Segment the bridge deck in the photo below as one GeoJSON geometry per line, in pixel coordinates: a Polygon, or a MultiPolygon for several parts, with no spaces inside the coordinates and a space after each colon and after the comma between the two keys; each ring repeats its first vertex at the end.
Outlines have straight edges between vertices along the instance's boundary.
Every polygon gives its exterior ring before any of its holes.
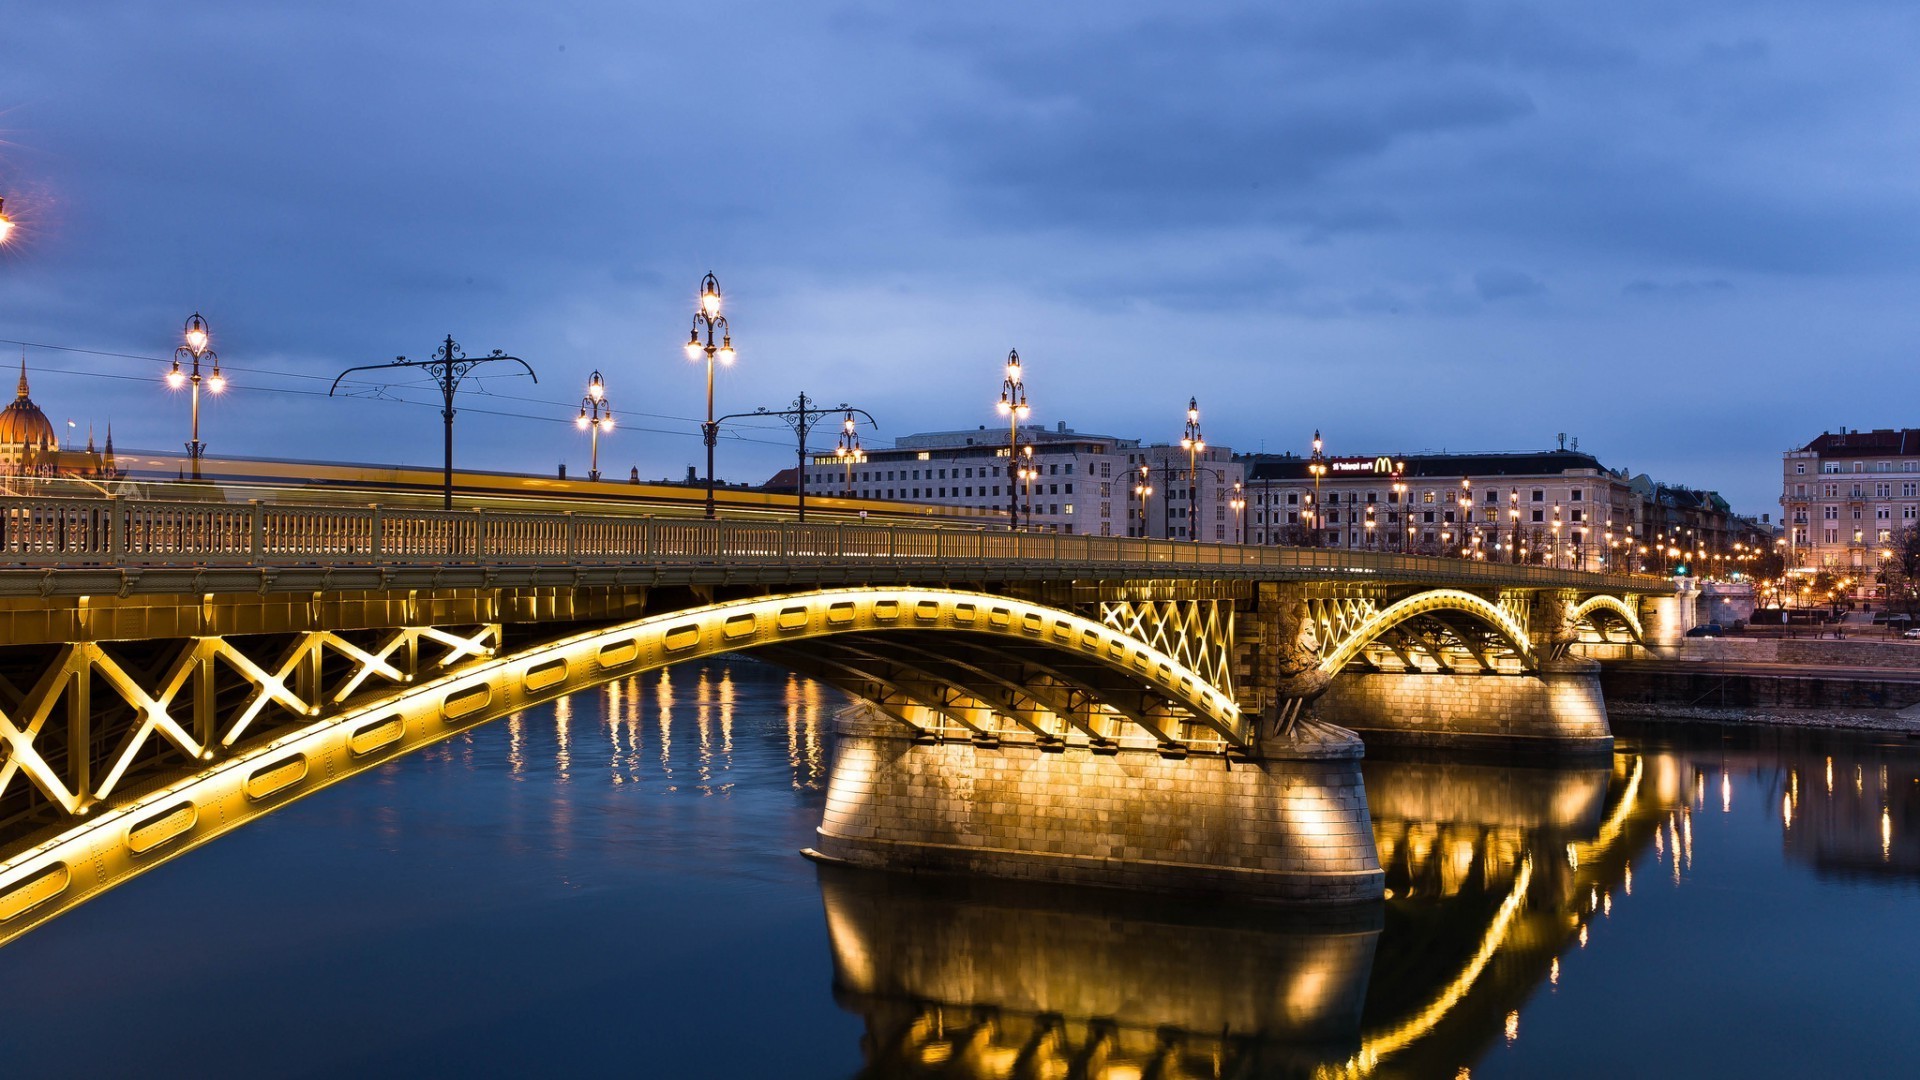
{"type": "Polygon", "coordinates": [[[378,505],[321,507],[262,504],[18,498],[0,500],[0,596],[113,595],[418,588],[632,586],[687,583],[833,584],[926,581],[930,575],[1005,580],[1188,578],[1577,589],[1657,594],[1673,591],[1661,577],[1341,549],[1288,548],[958,528],[715,521],[589,514],[400,509],[378,505]]]}

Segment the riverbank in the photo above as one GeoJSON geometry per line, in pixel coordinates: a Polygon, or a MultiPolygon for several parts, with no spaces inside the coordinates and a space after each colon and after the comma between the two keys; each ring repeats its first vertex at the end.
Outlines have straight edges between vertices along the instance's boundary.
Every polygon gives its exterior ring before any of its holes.
{"type": "Polygon", "coordinates": [[[1714,724],[1747,727],[1779,727],[1820,730],[1846,730],[1902,734],[1920,741],[1920,717],[1912,709],[1896,711],[1835,708],[1805,709],[1778,708],[1772,709],[1730,708],[1673,704],[1608,702],[1609,718],[1644,723],[1684,724],[1714,724]]]}

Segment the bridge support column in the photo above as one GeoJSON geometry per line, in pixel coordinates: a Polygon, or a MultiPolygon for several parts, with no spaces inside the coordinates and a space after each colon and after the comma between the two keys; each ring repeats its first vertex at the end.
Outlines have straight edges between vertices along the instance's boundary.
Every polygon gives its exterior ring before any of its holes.
{"type": "Polygon", "coordinates": [[[1348,673],[1337,676],[1313,708],[1321,719],[1353,730],[1368,744],[1573,754],[1610,752],[1613,741],[1600,686],[1598,664],[1588,659],[1542,660],[1536,673],[1526,674],[1348,673]]]}
{"type": "Polygon", "coordinates": [[[1269,741],[1253,759],[1197,754],[1173,758],[1151,748],[1098,751],[1079,745],[1051,751],[1011,741],[989,749],[969,742],[920,742],[860,704],[840,714],[838,745],[815,857],[864,866],[1308,902],[1377,901],[1384,889],[1359,769],[1360,743],[1349,734],[1307,721],[1288,739],[1269,741]]]}

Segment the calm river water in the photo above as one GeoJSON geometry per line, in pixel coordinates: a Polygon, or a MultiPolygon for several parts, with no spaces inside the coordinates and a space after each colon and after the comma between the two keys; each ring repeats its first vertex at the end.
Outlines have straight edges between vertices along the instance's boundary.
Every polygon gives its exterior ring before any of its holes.
{"type": "Polygon", "coordinates": [[[822,871],[797,855],[819,818],[835,694],[773,668],[740,661],[687,666],[530,711],[306,800],[107,895],[0,950],[0,1060],[7,1076],[536,1075],[603,1073],[654,1077],[1073,1076],[1700,1076],[1908,1074],[1920,1050],[1920,741],[1710,728],[1625,729],[1611,764],[1516,768],[1438,759],[1368,761],[1367,780],[1391,896],[1383,908],[1309,916],[1113,895],[822,871]]]}

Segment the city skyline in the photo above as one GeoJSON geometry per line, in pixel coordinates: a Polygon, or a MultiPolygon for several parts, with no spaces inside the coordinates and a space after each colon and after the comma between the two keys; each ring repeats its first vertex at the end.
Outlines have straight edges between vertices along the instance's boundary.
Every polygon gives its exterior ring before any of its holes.
{"type": "MultiPolygon", "coordinates": [[[[1908,426],[1860,393],[1895,381],[1911,349],[1913,195],[1883,182],[1913,156],[1886,136],[1915,88],[1912,23],[1879,4],[1835,5],[1815,16],[1743,4],[1554,14],[1460,4],[1242,10],[1033,12],[992,6],[935,14],[847,8],[821,15],[769,6],[665,13],[583,5],[467,25],[370,6],[346,17],[197,5],[165,17],[140,7],[22,14],[12,32],[36,46],[0,76],[0,195],[20,228],[0,256],[5,339],[151,357],[151,361],[27,348],[36,396],[56,422],[112,423],[121,446],[173,449],[187,438],[187,405],[160,381],[187,315],[205,314],[233,386],[202,418],[208,453],[436,462],[439,432],[433,408],[321,396],[341,368],[427,354],[447,332],[477,356],[498,347],[532,362],[541,384],[488,379],[461,401],[460,464],[584,475],[590,444],[572,425],[589,371],[602,370],[622,423],[600,446],[603,473],[674,477],[700,461],[701,374],[679,352],[701,273],[719,275],[741,358],[715,390],[719,413],[782,407],[799,392],[872,410],[882,443],[914,431],[992,427],[1000,364],[1010,347],[1026,358],[1035,422],[1177,443],[1188,396],[1198,397],[1210,441],[1245,452],[1303,453],[1315,427],[1336,453],[1546,449],[1564,431],[1610,467],[1725,493],[1740,513],[1778,513],[1778,454],[1829,429],[1908,426]]],[[[784,427],[722,438],[718,474],[756,483],[792,461],[784,427]]]]}

